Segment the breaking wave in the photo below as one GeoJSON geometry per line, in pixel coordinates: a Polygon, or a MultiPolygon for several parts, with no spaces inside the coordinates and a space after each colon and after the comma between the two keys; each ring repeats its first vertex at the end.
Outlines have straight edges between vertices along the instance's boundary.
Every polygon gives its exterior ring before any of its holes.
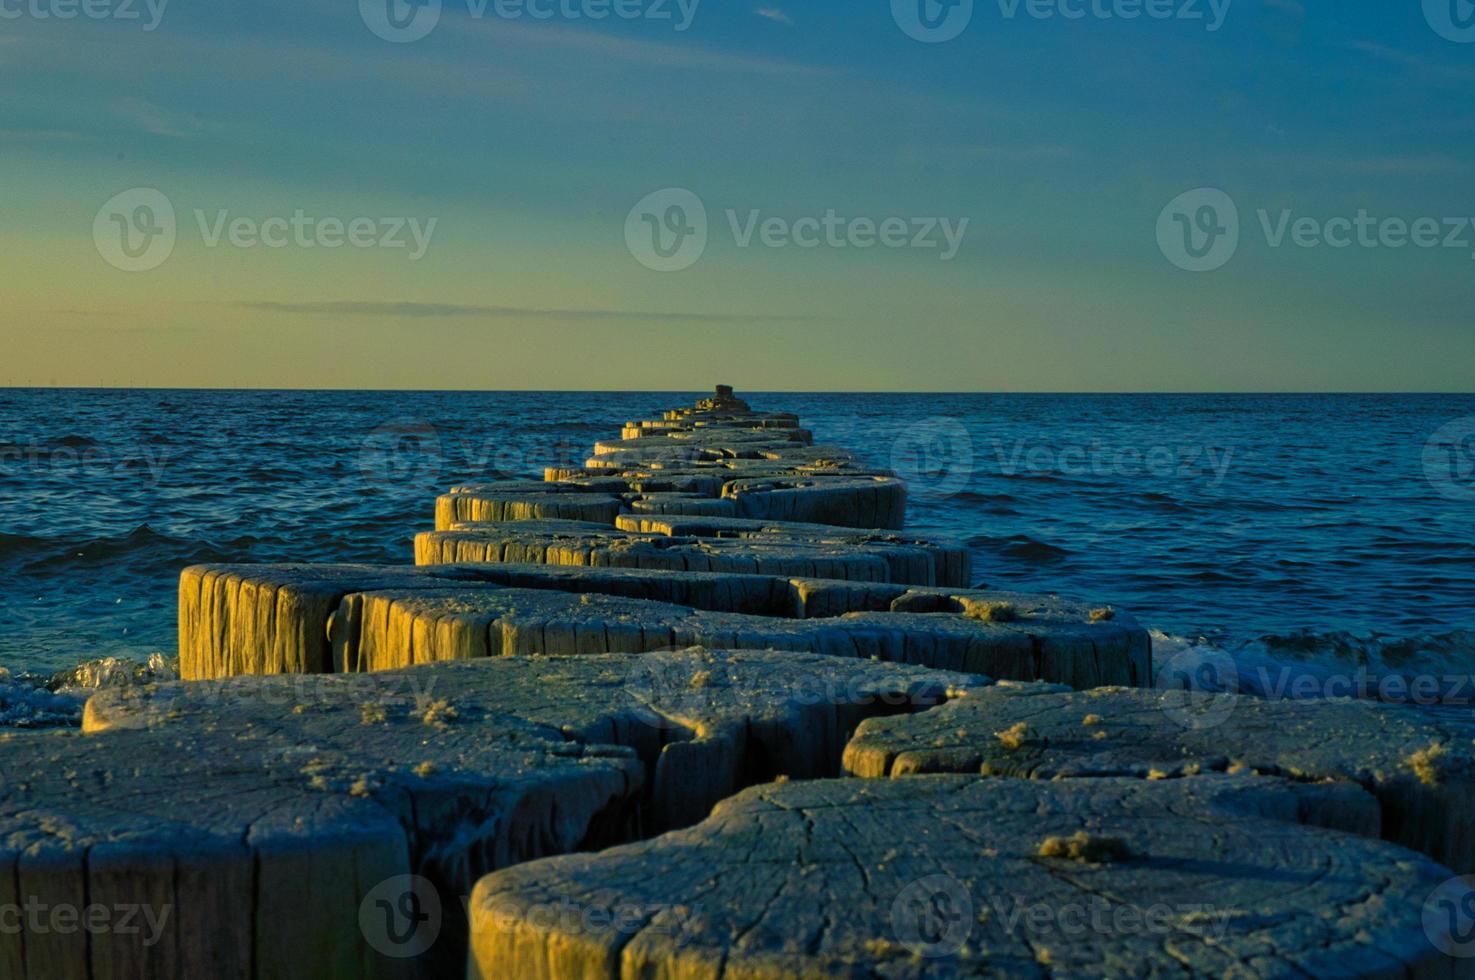
{"type": "Polygon", "coordinates": [[[85,702],[91,694],[101,689],[125,687],[178,679],[178,663],[156,652],[145,662],[110,657],[86,662],[48,676],[26,673],[15,674],[0,667],[0,728],[19,728],[23,729],[80,726],[85,702]]]}
{"type": "Polygon", "coordinates": [[[1208,639],[1178,636],[1153,630],[1155,683],[1161,688],[1240,693],[1274,699],[1305,700],[1332,697],[1354,697],[1401,703],[1475,706],[1475,630],[1459,630],[1412,636],[1305,630],[1287,634],[1271,634],[1238,644],[1222,645],[1208,639]]]}

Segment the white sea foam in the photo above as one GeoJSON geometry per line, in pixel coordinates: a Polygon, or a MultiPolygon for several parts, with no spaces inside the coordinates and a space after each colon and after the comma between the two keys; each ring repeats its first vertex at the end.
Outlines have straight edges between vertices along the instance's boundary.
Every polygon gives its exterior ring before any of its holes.
{"type": "Polygon", "coordinates": [[[82,708],[87,695],[81,692],[59,693],[49,691],[34,678],[13,676],[10,671],[0,668],[0,728],[35,728],[80,725],[82,708]]]}
{"type": "Polygon", "coordinates": [[[1269,635],[1228,648],[1203,638],[1189,638],[1153,630],[1155,684],[1160,688],[1243,693],[1267,698],[1303,700],[1330,697],[1359,697],[1399,703],[1475,706],[1475,631],[1463,630],[1417,637],[1398,637],[1340,632],[1269,635]]]}
{"type": "Polygon", "coordinates": [[[153,653],[146,663],[113,657],[89,661],[47,677],[33,674],[17,674],[0,667],[0,728],[37,728],[80,725],[84,703],[97,690],[178,679],[177,661],[171,661],[160,653],[153,653]]]}

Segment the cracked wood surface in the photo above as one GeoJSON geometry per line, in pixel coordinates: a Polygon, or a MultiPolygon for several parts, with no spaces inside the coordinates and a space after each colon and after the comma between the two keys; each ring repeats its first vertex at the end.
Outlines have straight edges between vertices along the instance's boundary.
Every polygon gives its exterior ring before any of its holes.
{"type": "Polygon", "coordinates": [[[359,934],[359,905],[376,883],[426,867],[441,880],[467,885],[477,873],[542,855],[565,852],[622,824],[621,812],[642,786],[643,769],[633,749],[582,745],[548,727],[511,716],[466,717],[444,727],[429,723],[409,693],[396,702],[381,697],[367,721],[359,703],[342,703],[333,711],[294,713],[290,703],[277,703],[275,718],[253,722],[223,710],[209,723],[167,725],[97,735],[12,736],[3,743],[5,774],[0,793],[0,878],[15,881],[19,902],[80,908],[92,902],[146,904],[173,913],[157,943],[117,932],[88,936],[30,929],[20,934],[0,934],[0,963],[23,964],[12,976],[46,980],[152,977],[389,977],[406,975],[408,967],[372,953],[359,934]]]}
{"type": "MultiPolygon", "coordinates": [[[[368,949],[359,932],[359,905],[377,883],[398,875],[421,874],[438,884],[450,909],[483,873],[537,857],[611,843],[699,819],[719,800],[757,779],[834,775],[847,734],[864,718],[929,706],[981,678],[870,663],[746,651],[695,651],[639,656],[503,659],[363,676],[250,678],[102,692],[87,704],[86,735],[16,734],[2,742],[7,766],[0,787],[0,879],[19,889],[17,903],[145,902],[174,911],[160,942],[145,947],[133,936],[0,935],[0,965],[6,978],[410,976],[427,964],[399,964],[368,949]]],[[[453,938],[442,939],[431,976],[462,960],[453,938]]]]}
{"type": "Polygon", "coordinates": [[[1220,776],[1157,782],[1128,779],[1033,781],[942,775],[893,780],[835,780],[756,787],[724,802],[699,826],[597,854],[553,858],[497,873],[480,882],[471,902],[473,977],[696,978],[1039,976],[1061,975],[1450,976],[1458,970],[1424,938],[1420,923],[1423,900],[1449,873],[1422,856],[1351,832],[1375,827],[1379,809],[1369,794],[1345,784],[1307,785],[1264,778],[1220,776]],[[1039,856],[1045,840],[1078,836],[1120,842],[1128,853],[1103,864],[1039,856]]]}
{"type": "Polygon", "coordinates": [[[898,662],[1014,680],[1050,680],[1081,688],[1110,684],[1142,685],[1150,680],[1150,642],[1146,631],[1124,614],[1107,621],[1093,620],[1089,606],[1054,597],[978,591],[914,588],[877,590],[850,584],[797,579],[788,585],[800,615],[822,610],[839,614],[803,619],[718,611],[600,592],[563,593],[558,587],[577,582],[594,589],[600,579],[543,579],[543,589],[506,588],[484,580],[476,567],[463,565],[398,573],[393,568],[312,566],[205,567],[188,570],[181,578],[181,671],[188,680],[250,673],[335,672],[394,669],[425,663],[516,654],[551,655],[647,651],[691,647],[777,649],[898,662]],[[1008,621],[989,621],[988,610],[1003,605],[1012,611],[1008,621]]]}
{"type": "MultiPolygon", "coordinates": [[[[447,530],[421,533],[415,539],[415,556],[417,565],[501,562],[760,574],[959,587],[970,586],[971,563],[965,547],[878,532],[784,531],[781,523],[717,518],[718,524],[749,525],[756,529],[740,535],[690,534],[605,527],[587,522],[535,521],[512,523],[458,523],[447,530]]],[[[618,522],[639,520],[654,528],[670,525],[670,517],[688,518],[692,515],[630,515],[617,517],[618,522]]],[[[711,525],[696,525],[700,530],[717,529],[711,525]]],[[[799,525],[803,528],[822,528],[818,525],[799,525]]]]}
{"type": "Polygon", "coordinates": [[[1146,690],[1096,690],[1078,693],[1031,686],[1005,686],[980,691],[916,718],[876,720],[863,725],[844,752],[847,772],[864,777],[896,777],[921,773],[962,772],[1035,779],[1114,776],[1169,778],[1234,768],[1304,780],[1338,779],[1356,782],[1375,795],[1384,809],[1386,837],[1420,851],[1461,872],[1475,872],[1475,747],[1475,721],[1465,713],[1441,716],[1415,707],[1362,700],[1266,700],[1246,696],[1146,690]],[[997,734],[1023,725],[1016,745],[997,734]]]}

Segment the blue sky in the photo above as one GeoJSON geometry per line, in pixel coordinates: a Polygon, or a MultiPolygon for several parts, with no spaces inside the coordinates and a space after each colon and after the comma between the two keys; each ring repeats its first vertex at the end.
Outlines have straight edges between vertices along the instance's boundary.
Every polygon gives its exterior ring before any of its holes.
{"type": "MultiPolygon", "coordinates": [[[[1468,179],[1475,140],[1475,45],[1436,30],[1442,15],[1475,14],[1466,0],[1369,3],[1232,0],[1216,31],[1207,0],[1146,0],[1206,19],[1097,16],[1083,0],[1056,3],[977,0],[961,34],[935,44],[912,38],[888,2],[698,2],[684,31],[676,1],[626,0],[642,17],[514,19],[447,0],[427,37],[395,44],[372,32],[373,2],[169,1],[153,30],[145,0],[90,0],[108,17],[55,18],[72,0],[0,0],[0,219],[8,265],[0,324],[0,384],[366,387],[671,388],[722,376],[747,389],[984,390],[1472,390],[1475,226],[1448,248],[1272,244],[1264,224],[1315,218],[1308,242],[1337,218],[1439,222],[1441,246],[1475,210],[1468,179]],[[1212,271],[1184,271],[1165,252],[1156,230],[1170,201],[1199,187],[1223,190],[1239,212],[1239,245],[1212,271]],[[679,271],[654,271],[631,252],[625,224],[639,201],[668,187],[695,194],[709,219],[704,250],[679,271]],[[165,259],[138,272],[118,268],[96,237],[114,214],[135,215],[140,187],[164,195],[178,228],[165,259]],[[848,223],[838,241],[801,249],[792,236],[822,217],[907,223],[907,246],[861,248],[848,223]],[[325,248],[323,218],[373,222],[375,245],[325,248]],[[248,232],[301,213],[308,237],[269,248],[248,232]],[[950,258],[911,239],[942,219],[965,231],[950,258]],[[424,251],[388,246],[395,222],[433,223],[424,251]],[[241,219],[248,229],[237,241],[209,238],[210,226],[241,219]],[[743,224],[771,220],[777,236],[741,240],[743,224]]],[[[1133,0],[1091,0],[1118,14],[1133,0]]]]}

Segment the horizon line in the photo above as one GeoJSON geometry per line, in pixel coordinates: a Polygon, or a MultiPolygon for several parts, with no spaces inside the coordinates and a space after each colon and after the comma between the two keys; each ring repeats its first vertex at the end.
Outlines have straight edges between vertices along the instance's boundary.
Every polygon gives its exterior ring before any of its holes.
{"type": "MultiPolygon", "coordinates": [[[[1285,396],[1408,396],[1431,395],[1462,397],[1475,397],[1475,391],[1436,389],[1425,390],[1383,389],[1354,390],[1348,389],[1211,389],[1197,390],[1163,389],[1110,390],[1066,389],[975,390],[802,388],[748,389],[733,386],[737,395],[870,395],[1099,396],[1196,396],[1200,395],[1285,396]]],[[[0,391],[76,391],[247,392],[455,394],[474,393],[567,394],[618,394],[625,395],[710,393],[713,388],[591,388],[569,389],[528,387],[522,388],[440,388],[229,386],[59,385],[16,384],[0,386],[0,391]]]]}

